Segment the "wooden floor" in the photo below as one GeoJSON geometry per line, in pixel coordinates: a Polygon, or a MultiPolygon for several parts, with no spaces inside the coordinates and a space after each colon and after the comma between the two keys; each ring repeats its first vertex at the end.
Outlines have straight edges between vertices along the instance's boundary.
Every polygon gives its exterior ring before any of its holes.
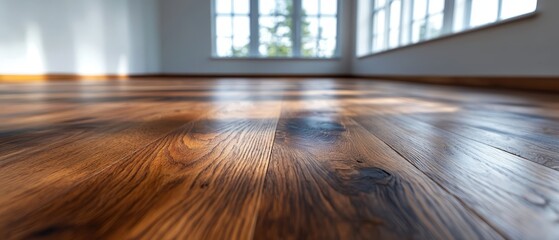
{"type": "Polygon", "coordinates": [[[76,81],[20,84],[0,84],[0,239],[366,239],[559,239],[559,95],[422,85],[351,79],[197,79],[153,79],[118,81],[76,81]]]}

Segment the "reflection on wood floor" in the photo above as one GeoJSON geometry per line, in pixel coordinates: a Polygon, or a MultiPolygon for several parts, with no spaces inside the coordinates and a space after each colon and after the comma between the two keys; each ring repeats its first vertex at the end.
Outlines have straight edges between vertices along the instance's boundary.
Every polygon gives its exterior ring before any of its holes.
{"type": "Polygon", "coordinates": [[[559,239],[559,95],[397,83],[351,79],[173,79],[169,78],[121,81],[74,81],[0,85],[0,239],[130,239],[503,239],[559,239]]]}

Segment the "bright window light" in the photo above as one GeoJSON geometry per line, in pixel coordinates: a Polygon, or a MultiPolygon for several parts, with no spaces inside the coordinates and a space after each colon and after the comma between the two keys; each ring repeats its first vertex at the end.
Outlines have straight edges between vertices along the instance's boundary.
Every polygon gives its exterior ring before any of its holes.
{"type": "Polygon", "coordinates": [[[358,8],[366,8],[367,10],[359,9],[358,14],[357,48],[358,55],[365,55],[412,44],[486,25],[534,12],[537,6],[537,0],[358,0],[358,8]]]}
{"type": "Polygon", "coordinates": [[[214,0],[214,57],[272,57],[288,58],[292,57],[313,58],[331,58],[337,56],[338,48],[338,0],[214,0]]]}

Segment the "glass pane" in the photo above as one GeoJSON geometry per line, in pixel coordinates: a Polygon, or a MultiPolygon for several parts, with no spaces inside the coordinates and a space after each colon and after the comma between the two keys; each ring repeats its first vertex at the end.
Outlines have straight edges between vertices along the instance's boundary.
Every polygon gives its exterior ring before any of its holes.
{"type": "Polygon", "coordinates": [[[250,38],[250,21],[249,17],[241,16],[235,16],[233,19],[233,24],[234,30],[233,35],[238,38],[250,38]]]}
{"type": "Polygon", "coordinates": [[[384,34],[386,27],[386,20],[385,11],[383,10],[381,10],[377,12],[374,17],[374,24],[373,31],[375,35],[384,34]]]}
{"type": "Polygon", "coordinates": [[[498,12],[498,0],[472,0],[472,7],[470,23],[471,26],[474,27],[494,22],[497,20],[498,12]]]}
{"type": "Polygon", "coordinates": [[[218,37],[216,40],[216,52],[218,56],[222,56],[224,57],[231,56],[232,50],[232,40],[229,38],[222,38],[218,37]]]}
{"type": "Polygon", "coordinates": [[[336,15],[337,13],[337,0],[320,0],[320,10],[321,14],[328,15],[336,15]]]}
{"type": "Polygon", "coordinates": [[[384,42],[385,38],[382,36],[375,36],[373,39],[373,51],[376,52],[380,51],[385,50],[384,42]]]}
{"type": "Polygon", "coordinates": [[[319,45],[318,57],[331,57],[335,54],[336,44],[336,40],[334,39],[324,39],[326,40],[321,40],[319,43],[320,47],[319,45]]]}
{"type": "Polygon", "coordinates": [[[502,18],[505,19],[533,12],[536,10],[537,6],[537,0],[503,0],[502,13],[502,18]]]}
{"type": "Polygon", "coordinates": [[[399,36],[400,34],[399,29],[391,29],[389,35],[389,47],[392,48],[399,46],[399,36]]]}
{"type": "Polygon", "coordinates": [[[453,32],[458,32],[463,30],[467,27],[465,24],[465,22],[466,0],[456,0],[455,3],[454,17],[453,26],[453,32]]]}
{"type": "Polygon", "coordinates": [[[303,16],[308,15],[317,15],[318,13],[319,4],[319,0],[302,0],[303,14],[303,16]]]}
{"type": "Polygon", "coordinates": [[[428,38],[432,38],[440,36],[442,32],[443,22],[443,14],[437,14],[439,15],[431,16],[429,19],[428,29],[426,34],[428,38]]]}
{"type": "Polygon", "coordinates": [[[290,15],[292,14],[293,4],[292,0],[259,0],[259,11],[260,15],[290,15]]]}
{"type": "Polygon", "coordinates": [[[414,0],[413,3],[413,19],[418,20],[418,19],[422,19],[426,17],[427,9],[427,1],[425,0],[414,0]]]}
{"type": "Polygon", "coordinates": [[[337,21],[335,17],[323,17],[320,21],[320,25],[319,34],[320,38],[328,38],[335,39],[337,34],[337,21]]]}
{"type": "Polygon", "coordinates": [[[232,36],[232,22],[231,17],[227,16],[218,16],[216,19],[216,36],[221,37],[228,37],[232,36]]]}
{"type": "Polygon", "coordinates": [[[269,57],[288,57],[292,56],[292,48],[291,39],[289,38],[273,38],[271,41],[267,42],[261,42],[259,49],[262,56],[269,57]]]}
{"type": "Polygon", "coordinates": [[[304,38],[302,42],[302,51],[301,55],[305,57],[315,57],[317,56],[317,52],[320,43],[318,39],[314,38],[304,38]]]}
{"type": "Polygon", "coordinates": [[[250,48],[249,41],[251,41],[247,38],[234,38],[233,41],[233,46],[232,55],[237,57],[248,56],[250,48]]]}
{"type": "Polygon", "coordinates": [[[385,7],[387,3],[386,0],[374,0],[374,9],[377,9],[385,7]]]}
{"type": "Polygon", "coordinates": [[[395,1],[391,4],[390,11],[390,27],[393,28],[399,28],[400,24],[401,12],[401,2],[399,1],[395,1]]]}
{"type": "Polygon", "coordinates": [[[269,17],[260,17],[260,44],[259,49],[262,56],[283,57],[287,57],[292,55],[292,42],[291,38],[292,34],[292,28],[290,18],[283,16],[273,16],[269,17]]]}
{"type": "Polygon", "coordinates": [[[231,4],[232,0],[216,0],[215,5],[216,12],[220,14],[229,14],[232,12],[232,8],[231,4]]]}
{"type": "Polygon", "coordinates": [[[248,16],[250,9],[250,5],[249,0],[234,0],[233,3],[233,9],[235,14],[247,14],[248,16]]]}
{"type": "Polygon", "coordinates": [[[304,17],[302,23],[302,38],[318,38],[319,32],[319,22],[318,17],[304,17]]]}
{"type": "Polygon", "coordinates": [[[427,26],[425,21],[417,21],[412,24],[412,42],[418,42],[421,40],[427,39],[426,38],[426,32],[427,26]]]}
{"type": "Polygon", "coordinates": [[[374,26],[373,33],[376,37],[373,41],[373,50],[376,51],[380,51],[385,49],[386,30],[387,26],[386,19],[386,11],[384,10],[380,10],[375,14],[374,19],[374,26]]]}
{"type": "Polygon", "coordinates": [[[430,0],[429,3],[429,14],[433,14],[440,13],[444,11],[445,1],[446,0],[430,0]]]}

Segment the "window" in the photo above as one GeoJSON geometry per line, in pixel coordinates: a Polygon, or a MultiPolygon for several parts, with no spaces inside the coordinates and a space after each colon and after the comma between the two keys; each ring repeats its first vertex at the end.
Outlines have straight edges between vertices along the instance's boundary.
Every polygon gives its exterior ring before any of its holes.
{"type": "Polygon", "coordinates": [[[279,57],[330,58],[338,55],[338,0],[214,0],[214,56],[219,57],[279,57]]]}
{"type": "Polygon", "coordinates": [[[536,11],[537,0],[359,0],[357,45],[358,55],[365,55],[403,46],[474,28],[536,11]]]}

